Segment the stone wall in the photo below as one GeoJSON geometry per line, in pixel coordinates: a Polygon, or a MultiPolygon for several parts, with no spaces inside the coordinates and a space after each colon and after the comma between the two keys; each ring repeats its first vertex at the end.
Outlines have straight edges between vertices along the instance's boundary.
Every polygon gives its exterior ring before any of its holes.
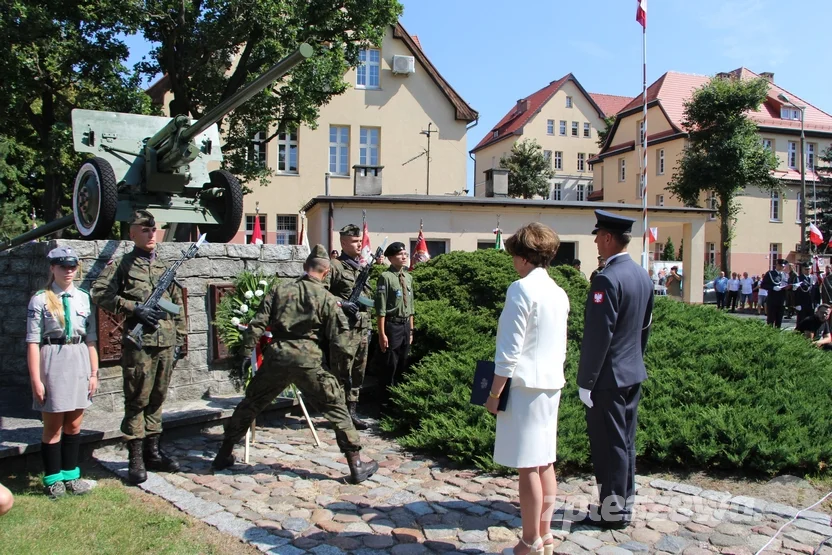
{"type": "MultiPolygon", "coordinates": [[[[229,283],[243,270],[273,273],[286,278],[302,275],[302,265],[308,253],[308,247],[274,245],[204,244],[196,257],[184,263],[176,277],[188,291],[188,357],[177,364],[169,392],[168,400],[183,400],[234,392],[227,375],[229,361],[212,361],[212,341],[209,290],[211,284],[229,283]]],[[[85,241],[54,240],[31,243],[0,253],[0,386],[7,393],[11,390],[19,390],[21,395],[31,398],[26,358],[25,325],[28,301],[34,292],[44,287],[50,270],[45,254],[57,246],[70,246],[80,255],[82,272],[77,285],[89,290],[91,283],[100,273],[110,259],[121,256],[133,248],[132,241],[85,241]]],[[[121,368],[116,361],[101,364],[99,389],[93,400],[93,410],[120,411],[123,407],[121,368]]],[[[159,258],[170,263],[178,259],[187,243],[160,243],[157,248],[159,258]]]]}

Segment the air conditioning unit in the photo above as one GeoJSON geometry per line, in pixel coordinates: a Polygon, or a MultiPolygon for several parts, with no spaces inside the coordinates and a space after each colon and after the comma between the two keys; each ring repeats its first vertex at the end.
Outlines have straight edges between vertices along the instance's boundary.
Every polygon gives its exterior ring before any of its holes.
{"type": "Polygon", "coordinates": [[[415,73],[415,58],[411,56],[394,55],[392,63],[392,73],[397,74],[411,74],[415,73]]]}

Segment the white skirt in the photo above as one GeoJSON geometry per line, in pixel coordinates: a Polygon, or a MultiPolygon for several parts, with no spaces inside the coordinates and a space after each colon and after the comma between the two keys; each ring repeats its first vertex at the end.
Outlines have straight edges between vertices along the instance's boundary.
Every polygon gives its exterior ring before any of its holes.
{"type": "Polygon", "coordinates": [[[532,389],[521,386],[511,388],[506,410],[497,413],[496,436],[493,460],[500,465],[515,468],[545,467],[556,460],[557,432],[557,420],[561,390],[532,389]]]}

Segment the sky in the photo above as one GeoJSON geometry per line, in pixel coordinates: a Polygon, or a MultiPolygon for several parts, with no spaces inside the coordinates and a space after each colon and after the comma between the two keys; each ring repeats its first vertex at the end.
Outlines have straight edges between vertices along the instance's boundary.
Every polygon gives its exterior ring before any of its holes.
{"type": "MultiPolygon", "coordinates": [[[[631,96],[642,93],[642,28],[635,20],[637,0],[513,0],[402,0],[404,11],[401,23],[411,35],[417,35],[427,56],[451,85],[480,115],[479,123],[468,134],[468,149],[473,148],[518,100],[571,72],[589,92],[631,96]]],[[[827,29],[832,18],[832,2],[827,0],[648,0],[647,53],[647,85],[668,71],[709,75],[743,66],[755,72],[773,72],[778,85],[828,113],[832,113],[832,73],[827,70],[829,61],[827,29]]],[[[140,37],[131,37],[126,41],[131,50],[130,65],[140,59],[150,48],[140,37]]],[[[469,189],[473,190],[473,162],[469,161],[468,175],[469,189]]]]}

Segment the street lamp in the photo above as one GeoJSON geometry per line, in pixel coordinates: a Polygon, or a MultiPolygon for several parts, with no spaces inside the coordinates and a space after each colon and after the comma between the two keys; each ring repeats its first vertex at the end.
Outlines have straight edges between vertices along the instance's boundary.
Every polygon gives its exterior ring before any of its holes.
{"type": "Polygon", "coordinates": [[[805,110],[806,106],[800,106],[793,103],[786,94],[780,93],[778,99],[800,111],[801,119],[800,146],[800,161],[801,183],[801,195],[800,208],[801,214],[800,223],[801,229],[800,246],[801,254],[805,254],[808,252],[806,246],[806,192],[805,169],[805,110]]]}

